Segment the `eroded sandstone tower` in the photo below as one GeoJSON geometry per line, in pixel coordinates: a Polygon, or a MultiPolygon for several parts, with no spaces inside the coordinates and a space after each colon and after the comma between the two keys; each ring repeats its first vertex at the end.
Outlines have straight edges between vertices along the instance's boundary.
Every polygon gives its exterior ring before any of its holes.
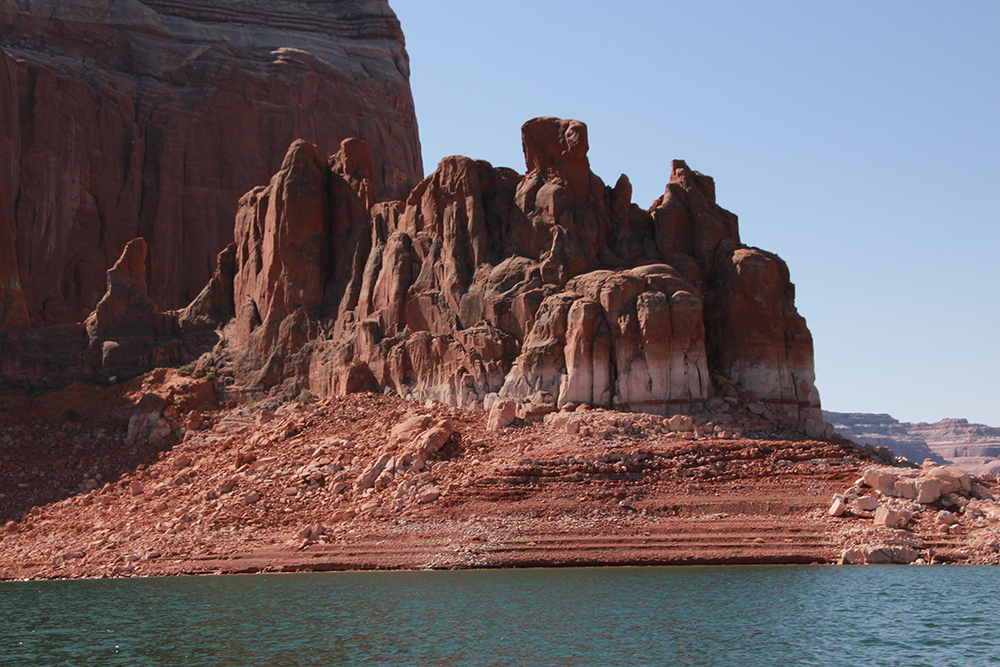
{"type": "Polygon", "coordinates": [[[633,204],[626,176],[609,188],[589,169],[586,125],[577,121],[536,117],[521,128],[527,171],[524,175],[464,157],[448,157],[402,201],[374,204],[371,160],[362,142],[348,141],[329,161],[308,142],[295,142],[269,186],[254,189],[241,200],[233,249],[232,302],[212,305],[209,311],[233,313],[230,322],[218,321],[225,343],[212,360],[231,381],[230,391],[295,391],[305,385],[322,395],[370,389],[465,406],[481,405],[495,395],[553,407],[577,403],[664,414],[699,410],[729,382],[752,394],[753,402],[792,421],[819,420],[819,400],[814,385],[811,335],[796,309],[787,267],[777,256],[740,243],[736,216],[716,205],[713,180],[675,160],[665,193],[646,211],[633,204]]]}

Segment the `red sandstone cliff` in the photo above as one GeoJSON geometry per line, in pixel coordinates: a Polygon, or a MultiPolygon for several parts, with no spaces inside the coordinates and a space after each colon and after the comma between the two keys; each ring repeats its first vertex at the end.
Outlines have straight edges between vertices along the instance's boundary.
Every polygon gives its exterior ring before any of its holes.
{"type": "Polygon", "coordinates": [[[0,188],[0,333],[13,329],[23,329],[29,326],[28,314],[23,292],[21,288],[13,240],[6,212],[6,204],[3,190],[0,188]]]}
{"type": "MultiPolygon", "coordinates": [[[[513,398],[526,405],[521,412],[538,415],[574,402],[658,414],[701,411],[714,396],[771,417],[822,425],[813,377],[812,341],[803,319],[797,314],[786,265],[775,255],[740,244],[736,217],[715,204],[713,180],[675,161],[666,193],[646,212],[632,203],[627,177],[608,188],[588,167],[586,126],[576,121],[540,117],[525,123],[522,132],[527,174],[462,157],[448,157],[402,201],[371,206],[370,163],[361,143],[348,142],[328,161],[308,142],[295,142],[270,184],[243,197],[236,227],[233,317],[212,360],[232,393],[295,392],[303,386],[322,396],[369,389],[462,406],[490,406],[499,398],[513,398]]],[[[226,309],[206,298],[184,316],[197,317],[198,308],[226,309]]]]}
{"type": "Polygon", "coordinates": [[[586,126],[576,121],[537,117],[522,127],[527,174],[462,157],[448,157],[402,201],[374,203],[374,165],[365,142],[348,138],[329,159],[311,142],[295,140],[269,184],[255,188],[241,198],[233,243],[218,256],[218,270],[185,310],[161,312],[146,293],[146,243],[133,240],[108,275],[106,295],[86,323],[7,335],[0,342],[0,358],[6,389],[37,389],[39,375],[52,386],[76,378],[130,377],[151,368],[195,361],[203,371],[213,370],[223,397],[295,396],[305,387],[320,397],[369,390],[466,407],[497,408],[499,421],[540,416],[576,404],[658,414],[707,413],[736,430],[756,418],[800,424],[815,437],[826,434],[814,385],[811,336],[794,305],[794,289],[780,257],[741,244],[736,217],[716,204],[712,179],[675,160],[666,192],[646,211],[633,204],[626,176],[609,188],[588,167],[586,126]]]}
{"type": "MultiPolygon", "coordinates": [[[[217,253],[229,243],[238,200],[251,187],[266,180],[281,164],[284,147],[299,137],[331,151],[346,137],[363,137],[377,167],[368,174],[374,191],[387,198],[403,198],[422,175],[419,143],[408,79],[408,59],[397,19],[384,0],[354,0],[318,3],[225,2],[221,0],[80,0],[73,2],[10,0],[0,5],[0,189],[6,193],[11,246],[0,226],[4,279],[13,270],[8,255],[13,248],[28,311],[35,326],[82,320],[105,291],[103,276],[131,238],[143,237],[148,244],[149,296],[163,309],[186,306],[211,276],[217,253]]],[[[8,319],[6,326],[24,327],[21,319],[8,319]]]]}

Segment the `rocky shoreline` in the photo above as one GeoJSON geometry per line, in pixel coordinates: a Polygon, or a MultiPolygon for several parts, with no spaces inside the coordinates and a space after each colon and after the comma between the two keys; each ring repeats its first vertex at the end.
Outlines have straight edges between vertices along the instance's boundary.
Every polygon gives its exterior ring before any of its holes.
{"type": "MultiPolygon", "coordinates": [[[[662,195],[645,208],[633,202],[628,176],[606,183],[590,169],[588,129],[581,121],[540,115],[521,125],[525,172],[461,156],[448,156],[423,180],[406,51],[398,21],[385,0],[280,7],[202,1],[86,4],[65,11],[60,3],[13,3],[0,17],[0,158],[0,233],[0,580],[153,576],[242,572],[701,563],[1000,562],[996,479],[933,464],[907,469],[892,455],[839,438],[825,421],[815,383],[812,336],[795,303],[795,286],[781,257],[743,242],[736,215],[717,204],[715,180],[674,159],[662,195]]],[[[954,455],[984,458],[983,448],[954,455]]]]}
{"type": "Polygon", "coordinates": [[[49,423],[32,413],[6,432],[38,443],[38,461],[4,462],[8,480],[32,479],[3,489],[4,533],[0,545],[0,580],[306,571],[620,565],[899,562],[994,564],[1000,562],[1000,509],[992,498],[999,492],[994,478],[974,479],[949,467],[919,469],[884,466],[858,445],[839,438],[826,441],[750,429],[743,436],[707,429],[706,418],[696,415],[683,420],[579,407],[499,427],[485,410],[469,410],[366,393],[337,398],[248,405],[223,410],[178,412],[177,407],[208,400],[207,379],[161,370],[120,389],[132,413],[97,422],[49,423]],[[10,514],[19,496],[60,485],[63,497],[10,514]],[[103,459],[86,457],[82,444],[97,431],[121,446],[103,459]],[[917,482],[937,485],[938,497],[916,498],[917,482]],[[69,455],[57,458],[45,447],[64,442],[69,455]]]}

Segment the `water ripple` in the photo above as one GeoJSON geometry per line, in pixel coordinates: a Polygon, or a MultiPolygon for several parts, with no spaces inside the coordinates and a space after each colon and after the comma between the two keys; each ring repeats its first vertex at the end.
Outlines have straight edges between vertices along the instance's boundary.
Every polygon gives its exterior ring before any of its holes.
{"type": "Polygon", "coordinates": [[[0,665],[157,665],[460,665],[464,666],[589,665],[767,666],[784,665],[939,667],[1000,664],[1000,643],[994,630],[1000,620],[995,598],[1000,576],[998,567],[851,567],[627,568],[394,573],[354,573],[98,581],[0,583],[0,665]]]}

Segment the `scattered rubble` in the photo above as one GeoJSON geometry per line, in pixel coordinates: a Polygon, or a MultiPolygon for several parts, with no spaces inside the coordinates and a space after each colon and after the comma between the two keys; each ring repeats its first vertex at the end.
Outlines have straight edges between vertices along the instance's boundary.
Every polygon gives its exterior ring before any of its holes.
{"type": "Polygon", "coordinates": [[[12,441],[39,438],[39,458],[11,456],[26,449],[5,449],[0,548],[0,578],[50,578],[327,569],[498,567],[519,565],[810,562],[998,562],[996,480],[972,478],[948,467],[906,468],[875,466],[864,450],[847,441],[765,436],[712,422],[707,415],[659,416],[570,405],[527,421],[520,416],[500,430],[490,430],[491,413],[368,393],[330,399],[252,404],[222,411],[194,398],[197,377],[162,371],[128,385],[134,413],[122,415],[99,436],[87,420],[58,424],[29,419],[6,430],[12,441]],[[126,446],[132,415],[144,423],[158,410],[169,432],[154,444],[144,430],[126,446]],[[920,493],[937,483],[940,496],[922,504],[920,493]],[[823,501],[836,492],[841,508],[830,515],[823,501]],[[202,418],[198,429],[186,428],[195,409],[202,418]],[[64,443],[77,458],[62,455],[57,443],[64,443]]]}
{"type": "Polygon", "coordinates": [[[929,563],[947,561],[967,561],[1000,563],[994,544],[998,544],[1000,507],[988,485],[996,483],[992,476],[977,480],[956,466],[943,466],[928,458],[920,468],[868,467],[844,494],[835,494],[829,514],[849,520],[861,520],[862,527],[855,526],[840,559],[841,563],[929,563]],[[958,541],[948,538],[974,532],[975,538],[958,541]],[[860,495],[862,488],[870,488],[873,495],[860,495]]]}

